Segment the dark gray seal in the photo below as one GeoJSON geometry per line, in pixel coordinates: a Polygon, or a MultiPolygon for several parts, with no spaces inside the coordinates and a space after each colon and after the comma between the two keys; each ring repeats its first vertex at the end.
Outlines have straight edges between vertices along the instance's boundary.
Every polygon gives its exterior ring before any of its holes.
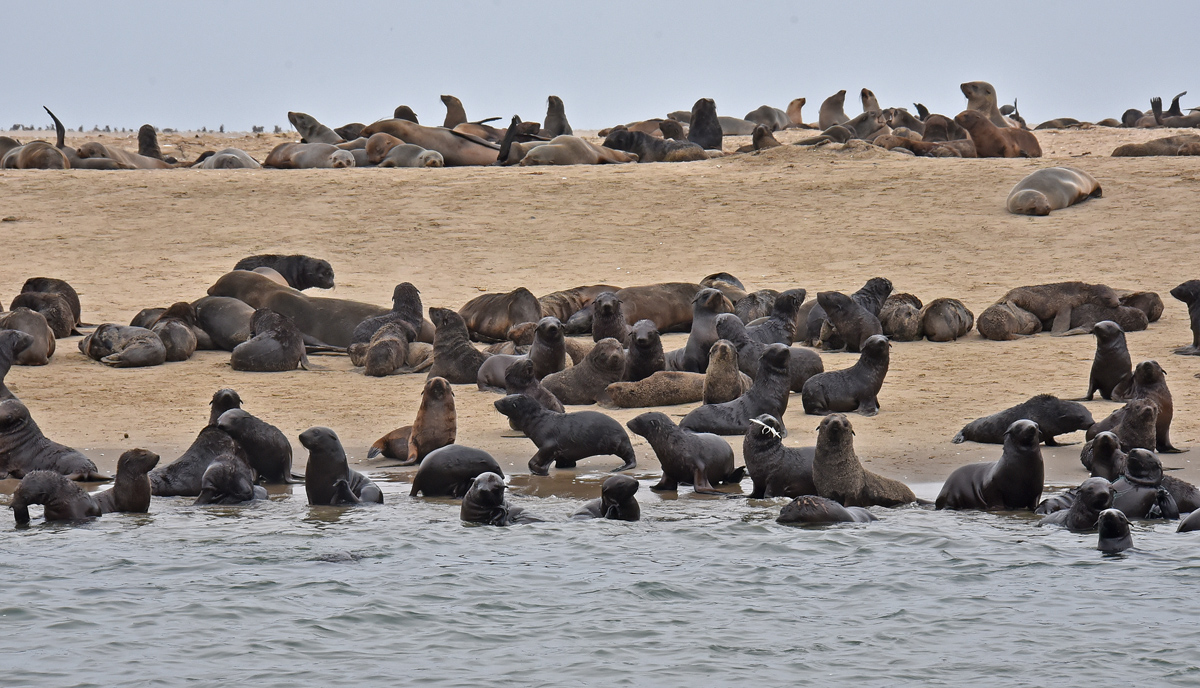
{"type": "Polygon", "coordinates": [[[117,470],[112,488],[93,495],[102,513],[120,512],[131,513],[144,513],[148,512],[152,494],[148,472],[155,468],[161,457],[150,451],[142,449],[133,449],[122,453],[117,462],[117,470]]]}
{"type": "Polygon", "coordinates": [[[476,477],[484,472],[490,472],[503,477],[503,472],[496,460],[488,453],[479,449],[452,444],[432,451],[425,458],[413,479],[410,496],[443,497],[460,498],[466,495],[476,477]]]}
{"type": "Polygon", "coordinates": [[[48,325],[56,338],[64,338],[78,333],[75,329],[75,318],[66,299],[58,293],[30,292],[24,292],[14,297],[8,310],[12,311],[23,307],[39,313],[45,317],[48,325]]]}
{"type": "Polygon", "coordinates": [[[1053,395],[1039,394],[1022,403],[997,413],[974,420],[962,428],[952,441],[957,444],[966,441],[999,444],[1005,443],[1011,424],[1018,420],[1027,419],[1037,424],[1041,435],[1047,446],[1058,446],[1054,436],[1090,428],[1094,422],[1090,412],[1081,403],[1059,399],[1053,395]]]}
{"type": "Polygon", "coordinates": [[[792,502],[784,506],[776,520],[777,523],[788,525],[827,525],[835,523],[850,522],[864,523],[879,520],[864,507],[852,506],[846,507],[831,499],[814,495],[797,496],[792,502]]]}
{"type": "Polygon", "coordinates": [[[494,402],[496,409],[505,416],[537,446],[538,450],[528,463],[532,475],[548,476],[548,467],[553,463],[559,468],[574,468],[578,460],[593,456],[616,455],[625,462],[613,472],[628,470],[636,467],[636,457],[627,433],[619,422],[602,413],[590,411],[559,413],[546,409],[533,398],[523,395],[510,395],[494,402]]]}
{"type": "Polygon", "coordinates": [[[544,387],[534,374],[534,363],[528,359],[523,359],[512,364],[505,370],[505,390],[508,395],[521,394],[529,396],[538,401],[543,407],[556,412],[565,412],[562,402],[544,387]]]}
{"type": "Polygon", "coordinates": [[[12,398],[0,402],[0,478],[20,478],[31,472],[41,470],[62,474],[71,480],[87,482],[110,480],[108,476],[99,473],[94,463],[80,452],[46,438],[30,414],[29,410],[19,399],[12,398]]]}
{"type": "Polygon", "coordinates": [[[16,353],[14,362],[19,365],[39,366],[48,364],[56,349],[54,334],[41,314],[22,307],[14,311],[0,315],[0,331],[7,330],[20,331],[32,337],[32,343],[16,353]]]}
{"type": "Polygon", "coordinates": [[[477,382],[479,368],[488,357],[486,353],[480,351],[471,344],[467,327],[462,316],[450,309],[430,307],[429,316],[436,328],[433,345],[434,349],[434,360],[427,377],[442,377],[454,384],[468,384],[477,382]]]}
{"type": "Polygon", "coordinates": [[[743,457],[747,471],[754,484],[750,498],[794,497],[817,494],[812,475],[812,469],[815,447],[783,447],[783,425],[776,417],[764,414],[752,419],[752,428],[746,433],[743,443],[743,457]]]}
{"type": "Polygon", "coordinates": [[[177,459],[168,465],[156,467],[149,475],[153,496],[197,496],[202,488],[202,478],[208,467],[215,462],[230,462],[244,466],[246,472],[252,476],[248,458],[240,445],[217,425],[220,416],[228,410],[240,408],[241,400],[236,391],[227,388],[216,391],[210,401],[211,409],[207,425],[199,432],[197,437],[185,452],[177,459]]]}
{"type": "Polygon", "coordinates": [[[413,333],[409,340],[433,343],[433,325],[423,318],[423,308],[419,290],[412,283],[404,282],[394,288],[392,299],[392,309],[387,313],[365,319],[356,326],[352,334],[352,343],[368,343],[378,330],[389,323],[400,322],[407,326],[413,333]]]}
{"type": "MultiPolygon", "coordinates": [[[[1124,407],[1116,410],[1107,418],[1103,420],[1104,426],[1096,430],[1096,436],[1107,429],[1118,438],[1120,449],[1127,452],[1135,448],[1154,449],[1156,442],[1156,430],[1157,408],[1153,402],[1147,399],[1136,399],[1126,403],[1124,407]]],[[[1091,470],[1094,464],[1095,438],[1087,441],[1081,451],[1080,460],[1084,467],[1091,470]]]]}
{"type": "Polygon", "coordinates": [[[692,107],[689,125],[688,140],[706,150],[722,150],[723,140],[723,132],[717,114],[715,103],[711,98],[700,98],[692,107]]]}
{"type": "Polygon", "coordinates": [[[593,314],[592,323],[592,335],[593,341],[598,342],[606,338],[614,338],[621,342],[626,341],[631,329],[626,320],[619,298],[612,292],[604,292],[597,296],[591,305],[593,314]]]}
{"type": "Polygon", "coordinates": [[[300,434],[299,438],[302,445],[310,451],[306,469],[305,487],[309,505],[332,506],[343,506],[364,503],[383,503],[383,494],[379,487],[364,475],[349,468],[346,456],[340,440],[333,430],[323,427],[312,427],[300,434]]]}
{"type": "MultiPolygon", "coordinates": [[[[821,306],[838,337],[844,344],[847,352],[858,353],[870,337],[884,334],[878,316],[855,302],[852,298],[838,292],[820,292],[817,296],[817,303],[821,306]]],[[[832,349],[839,347],[830,345],[832,349]]]]}
{"type": "Polygon", "coordinates": [[[741,482],[745,473],[745,467],[734,468],[734,452],[727,442],[716,435],[704,432],[693,432],[677,425],[661,412],[647,412],[632,419],[626,424],[631,431],[646,438],[659,460],[663,473],[660,482],[650,488],[656,491],[676,491],[679,484],[691,484],[696,493],[725,495],[713,488],[715,484],[735,485],[741,482]]]}
{"type": "Polygon", "coordinates": [[[806,297],[806,292],[802,287],[785,291],[776,297],[772,305],[771,313],[764,321],[746,326],[746,334],[753,339],[764,344],[782,343],[790,346],[796,340],[797,318],[800,308],[806,297]]]}
{"type": "Polygon", "coordinates": [[[333,269],[328,261],[303,255],[262,254],[248,257],[240,260],[233,269],[251,271],[261,267],[271,268],[279,273],[292,288],[299,290],[312,288],[331,289],[335,286],[333,269]]]}
{"type": "Polygon", "coordinates": [[[813,463],[813,481],[818,495],[835,501],[844,506],[881,506],[892,507],[917,501],[916,497],[904,483],[875,474],[864,469],[854,450],[853,441],[854,432],[850,421],[842,414],[835,413],[825,417],[819,425],[813,463]]]}
{"type": "Polygon", "coordinates": [[[131,327],[110,323],[101,324],[93,333],[86,336],[79,344],[80,351],[90,358],[113,367],[141,367],[161,365],[166,361],[166,350],[160,338],[153,332],[143,328],[131,327]]]}
{"type": "Polygon", "coordinates": [[[692,325],[686,345],[681,352],[671,352],[675,356],[668,355],[669,365],[674,370],[704,373],[707,368],[709,351],[714,343],[720,338],[716,329],[716,317],[724,313],[732,313],[732,304],[719,290],[712,288],[703,288],[696,293],[692,301],[692,325]]]}
{"type": "Polygon", "coordinates": [[[1092,401],[1097,390],[1105,400],[1112,400],[1114,389],[1127,385],[1132,375],[1132,364],[1126,342],[1125,333],[1117,323],[1110,321],[1101,321],[1091,330],[1096,339],[1096,349],[1089,377],[1089,388],[1084,400],[1092,401]]]}
{"type": "Polygon", "coordinates": [[[652,320],[644,319],[635,323],[630,329],[627,339],[626,365],[622,377],[623,381],[637,382],[665,369],[665,357],[659,331],[652,320]]]}
{"type": "Polygon", "coordinates": [[[1099,513],[1098,522],[1098,540],[1097,549],[1107,554],[1122,552],[1133,547],[1129,520],[1124,513],[1117,509],[1107,509],[1099,513]]]}
{"type": "Polygon", "coordinates": [[[1043,488],[1044,466],[1040,448],[1041,434],[1037,423],[1022,418],[1011,423],[1004,435],[1004,449],[999,461],[972,464],[955,469],[946,480],[935,502],[936,509],[968,510],[1032,510],[1037,507],[1043,488]]]}
{"type": "Polygon", "coordinates": [[[166,353],[166,362],[176,362],[188,360],[199,347],[200,343],[195,309],[189,302],[178,302],[166,309],[146,327],[156,334],[162,342],[166,353]]]}
{"type": "Polygon", "coordinates": [[[523,508],[512,505],[505,499],[506,486],[502,476],[495,473],[485,472],[476,477],[464,498],[460,508],[460,518],[464,522],[498,526],[537,522],[541,520],[525,512],[523,508]]]}
{"type": "Polygon", "coordinates": [[[22,293],[33,292],[40,292],[58,294],[66,300],[74,316],[74,326],[84,326],[81,317],[81,303],[77,292],[69,283],[61,279],[41,277],[28,278],[22,287],[22,293]]]}
{"type": "Polygon", "coordinates": [[[284,372],[294,370],[298,367],[308,367],[303,336],[291,318],[266,308],[260,308],[253,313],[251,324],[251,338],[235,347],[231,354],[230,364],[233,370],[251,372],[284,372]]]}
{"type": "Polygon", "coordinates": [[[1086,480],[1074,491],[1072,503],[1069,508],[1053,512],[1043,518],[1038,525],[1055,525],[1062,526],[1073,532],[1089,532],[1096,528],[1100,512],[1112,506],[1115,492],[1110,482],[1104,478],[1093,477],[1086,480]]]}
{"type": "Polygon", "coordinates": [[[640,520],[640,507],[635,497],[640,485],[636,479],[625,475],[615,475],[607,478],[601,485],[601,498],[587,502],[572,515],[573,520],[602,518],[611,520],[634,521],[640,520]]]}
{"type": "Polygon", "coordinates": [[[758,373],[749,391],[735,400],[719,404],[706,404],[688,413],[680,424],[682,428],[696,432],[709,432],[720,435],[744,435],[751,425],[750,420],[765,413],[781,419],[787,408],[789,396],[789,348],[781,344],[773,344],[766,348],[761,357],[758,373]]]}
{"type": "Polygon", "coordinates": [[[1113,484],[1114,494],[1113,507],[1120,510],[1130,519],[1177,519],[1179,515],[1178,506],[1169,490],[1163,484],[1164,475],[1160,460],[1151,451],[1139,448],[1129,451],[1126,470],[1113,484]]]}
{"type": "Polygon", "coordinates": [[[0,330],[0,401],[17,398],[5,384],[5,379],[19,355],[34,344],[34,338],[27,333],[16,330],[0,330]]]}
{"type": "Polygon", "coordinates": [[[1127,454],[1121,450],[1119,438],[1112,432],[1105,431],[1097,434],[1091,442],[1090,465],[1085,466],[1094,477],[1102,477],[1110,481],[1114,481],[1125,472],[1127,463],[1127,454]]]}
{"type": "MultiPolygon", "coordinates": [[[[738,365],[739,370],[752,378],[756,377],[762,355],[769,344],[765,344],[749,335],[748,329],[735,314],[721,314],[716,317],[716,329],[719,337],[731,343],[737,349],[738,365]]],[[[788,346],[789,390],[800,392],[808,379],[825,371],[823,362],[819,354],[808,349],[788,346]]]]}
{"type": "MultiPolygon", "coordinates": [[[[1115,393],[1119,400],[1128,400],[1145,399],[1153,403],[1157,409],[1156,426],[1155,451],[1162,453],[1178,453],[1182,451],[1172,445],[1169,434],[1170,427],[1173,417],[1173,399],[1165,379],[1166,373],[1156,361],[1149,360],[1138,363],[1132,374],[1127,388],[1117,388],[1115,393]]],[[[1093,426],[1095,432],[1110,429],[1115,419],[1111,416],[1093,426]]],[[[1096,433],[1089,431],[1089,439],[1096,433]]]]}
{"type": "Polygon", "coordinates": [[[859,360],[851,368],[814,375],[805,382],[801,392],[805,414],[822,415],[832,412],[858,412],[869,417],[877,414],[880,408],[878,397],[888,370],[890,358],[890,343],[883,335],[874,335],[864,342],[859,360]]]}
{"type": "Polygon", "coordinates": [[[973,313],[959,300],[950,298],[938,298],[923,306],[920,312],[920,324],[921,330],[929,341],[940,342],[954,341],[970,332],[975,322],[973,313]]]}
{"type": "Polygon", "coordinates": [[[210,463],[203,471],[200,481],[200,489],[192,505],[234,505],[267,498],[266,489],[253,483],[254,475],[252,469],[241,461],[222,459],[210,463]]]}
{"type": "Polygon", "coordinates": [[[290,484],[294,482],[292,470],[293,455],[292,448],[285,435],[276,427],[265,422],[242,409],[238,408],[226,411],[218,417],[217,426],[231,436],[244,450],[250,465],[258,475],[258,482],[269,484],[290,484]]]}
{"type": "Polygon", "coordinates": [[[1200,355],[1200,280],[1188,280],[1171,289],[1170,294],[1187,305],[1191,331],[1193,335],[1193,341],[1191,345],[1174,349],[1174,353],[1181,355],[1200,355]]]}

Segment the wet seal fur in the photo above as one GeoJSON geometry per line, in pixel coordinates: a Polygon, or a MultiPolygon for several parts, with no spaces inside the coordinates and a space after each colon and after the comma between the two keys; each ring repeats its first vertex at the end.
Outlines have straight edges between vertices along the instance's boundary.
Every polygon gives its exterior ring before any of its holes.
{"type": "Polygon", "coordinates": [[[1047,446],[1057,446],[1054,436],[1091,428],[1094,422],[1089,410],[1078,402],[1063,400],[1048,394],[1039,394],[1022,403],[991,415],[974,420],[962,428],[951,441],[956,444],[968,441],[997,444],[1005,443],[1011,426],[1016,420],[1029,419],[1038,425],[1039,433],[1047,446]]]}
{"type": "Polygon", "coordinates": [[[727,442],[714,434],[702,432],[693,432],[677,425],[661,412],[648,412],[631,419],[627,424],[628,429],[648,440],[662,467],[663,474],[658,484],[650,488],[656,491],[675,491],[679,484],[692,484],[695,493],[725,495],[713,488],[715,484],[739,484],[744,476],[745,468],[734,468],[734,452],[727,442]]]}
{"type": "Polygon", "coordinates": [[[457,416],[453,390],[446,378],[432,377],[427,380],[424,386],[418,411],[413,424],[392,431],[374,443],[368,453],[368,458],[375,458],[381,455],[390,458],[401,459],[401,466],[419,465],[427,455],[435,450],[455,442],[457,431],[457,416]]]}
{"type": "MultiPolygon", "coordinates": [[[[1162,453],[1177,453],[1181,451],[1172,445],[1169,434],[1170,426],[1173,416],[1173,400],[1165,379],[1166,373],[1155,360],[1140,362],[1134,370],[1127,388],[1118,389],[1118,400],[1127,400],[1146,399],[1153,403],[1157,409],[1155,451],[1162,453]]],[[[1098,432],[1111,429],[1119,420],[1120,409],[1107,418],[1095,424],[1088,432],[1088,440],[1098,432]]]]}
{"type": "Polygon", "coordinates": [[[1044,466],[1040,447],[1041,435],[1037,422],[1021,418],[1011,423],[1004,433],[1004,450],[999,461],[972,464],[955,469],[947,479],[935,503],[936,509],[1019,510],[1034,510],[1038,505],[1043,488],[1044,466]]]}
{"type": "Polygon", "coordinates": [[[383,494],[379,487],[364,475],[349,468],[344,450],[335,432],[328,428],[314,426],[299,435],[300,443],[309,450],[306,472],[305,488],[309,504],[321,506],[339,506],[363,503],[383,503],[383,494]]]}
{"type": "Polygon", "coordinates": [[[217,425],[222,414],[231,409],[240,408],[242,402],[237,392],[231,389],[225,388],[215,392],[210,402],[211,409],[207,425],[199,432],[197,437],[189,447],[178,459],[164,466],[158,466],[149,473],[154,496],[196,496],[201,492],[203,475],[210,465],[217,462],[230,462],[244,466],[246,473],[250,474],[249,460],[241,446],[226,432],[217,425]]]}
{"type": "Polygon", "coordinates": [[[1133,547],[1129,520],[1124,513],[1117,509],[1107,509],[1099,513],[1098,522],[1098,540],[1097,549],[1107,554],[1118,553],[1133,547]]]}
{"type": "Polygon", "coordinates": [[[485,472],[476,477],[462,501],[460,509],[460,519],[465,522],[497,526],[504,526],[541,521],[526,512],[523,508],[512,505],[506,500],[504,494],[506,487],[502,476],[495,473],[485,472]]]}
{"type": "Polygon", "coordinates": [[[813,463],[813,480],[818,495],[835,501],[846,507],[897,506],[918,501],[911,490],[902,482],[877,475],[864,469],[853,448],[853,429],[849,420],[842,414],[835,413],[825,417],[819,425],[813,463]]]}
{"type": "Polygon", "coordinates": [[[792,502],[784,506],[776,520],[777,523],[788,525],[810,525],[815,526],[846,522],[864,523],[879,520],[865,508],[855,506],[845,507],[833,500],[814,495],[797,496],[792,502]]]}
{"type": "Polygon", "coordinates": [[[805,382],[801,393],[805,414],[822,415],[832,412],[858,412],[868,416],[875,415],[880,408],[878,397],[888,370],[890,358],[890,343],[883,335],[873,335],[864,342],[859,360],[851,367],[843,370],[821,373],[813,376],[805,382]]]}
{"type": "Polygon", "coordinates": [[[743,456],[747,471],[753,482],[751,498],[794,497],[817,494],[812,475],[812,467],[815,447],[793,448],[782,446],[783,425],[776,417],[764,414],[752,419],[752,428],[747,431],[743,444],[743,456]]]}
{"type": "Polygon", "coordinates": [[[217,427],[229,434],[244,450],[249,464],[257,474],[258,482],[269,484],[291,484],[295,482],[292,470],[293,457],[291,445],[284,434],[276,427],[239,408],[224,411],[217,419],[217,427]]]}
{"type": "Polygon", "coordinates": [[[1072,532],[1088,532],[1096,528],[1099,518],[1100,512],[1112,507],[1115,492],[1110,482],[1103,477],[1093,477],[1084,481],[1075,491],[1073,502],[1070,507],[1047,515],[1039,522],[1038,526],[1051,525],[1063,526],[1072,532]]]}
{"type": "Polygon", "coordinates": [[[538,450],[528,463],[532,475],[548,476],[548,468],[552,462],[559,468],[574,468],[578,460],[593,456],[616,455],[625,462],[612,472],[628,470],[636,467],[636,457],[625,429],[615,420],[599,412],[585,411],[570,413],[557,413],[544,408],[533,398],[523,395],[510,395],[494,402],[496,409],[505,416],[537,446],[538,450]]]}
{"type": "Polygon", "coordinates": [[[635,496],[639,488],[638,480],[626,475],[615,475],[606,478],[601,487],[601,497],[586,503],[573,514],[572,520],[599,518],[612,520],[633,521],[640,521],[640,507],[635,496]]]}
{"type": "Polygon", "coordinates": [[[429,453],[414,476],[410,496],[415,497],[421,494],[427,497],[443,497],[460,498],[466,495],[476,477],[487,471],[503,477],[504,473],[494,458],[488,453],[479,449],[451,444],[435,450],[429,453]]]}

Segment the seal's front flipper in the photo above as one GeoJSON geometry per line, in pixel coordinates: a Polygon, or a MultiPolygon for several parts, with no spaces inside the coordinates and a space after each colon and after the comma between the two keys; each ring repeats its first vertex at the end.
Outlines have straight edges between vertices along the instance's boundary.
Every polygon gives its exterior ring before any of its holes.
{"type": "Polygon", "coordinates": [[[1057,312],[1053,321],[1051,330],[1053,334],[1064,335],[1070,330],[1071,315],[1072,309],[1069,307],[1064,307],[1057,312]]]}

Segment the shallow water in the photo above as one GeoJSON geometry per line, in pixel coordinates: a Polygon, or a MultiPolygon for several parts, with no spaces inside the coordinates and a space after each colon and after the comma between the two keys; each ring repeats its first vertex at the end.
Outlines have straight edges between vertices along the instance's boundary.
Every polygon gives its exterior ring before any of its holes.
{"type": "MultiPolygon", "coordinates": [[[[754,501],[640,491],[642,522],[565,521],[583,499],[514,494],[512,500],[551,522],[505,528],[463,526],[456,501],[409,499],[405,482],[384,482],[386,505],[348,509],[308,507],[302,485],[246,507],[190,507],[186,499],[155,499],[148,515],[110,515],[80,526],[35,523],[0,535],[0,620],[5,630],[0,669],[5,686],[211,685],[227,681],[256,686],[339,685],[765,685],[1082,685],[1091,681],[1193,685],[1200,679],[1200,603],[1193,591],[1200,572],[1200,533],[1175,534],[1175,523],[1138,524],[1133,552],[1107,557],[1095,550],[1096,535],[1037,528],[1030,516],[876,509],[880,522],[815,529],[790,528],[773,522],[785,500],[754,501]]],[[[604,474],[581,474],[567,494],[596,494],[604,474]]]]}

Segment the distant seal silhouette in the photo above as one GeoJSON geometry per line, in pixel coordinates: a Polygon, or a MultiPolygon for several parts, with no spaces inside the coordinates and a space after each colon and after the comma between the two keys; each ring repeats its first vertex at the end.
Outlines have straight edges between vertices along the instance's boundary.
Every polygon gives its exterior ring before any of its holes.
{"type": "Polygon", "coordinates": [[[801,393],[805,414],[822,415],[831,412],[847,412],[856,411],[868,416],[876,415],[880,407],[878,397],[888,370],[890,358],[890,343],[883,335],[874,335],[864,342],[859,360],[850,368],[813,375],[805,382],[801,393]]]}
{"type": "Polygon", "coordinates": [[[917,341],[924,335],[921,328],[921,309],[923,305],[919,298],[911,294],[902,293],[889,295],[880,310],[879,319],[883,334],[893,341],[917,341]]]}
{"type": "Polygon", "coordinates": [[[620,343],[616,339],[608,338],[597,343],[581,364],[548,375],[542,379],[542,385],[564,404],[573,405],[595,403],[596,397],[612,383],[620,381],[625,367],[625,355],[620,343]]]}
{"type": "Polygon", "coordinates": [[[1092,401],[1097,390],[1103,399],[1112,400],[1114,389],[1126,386],[1132,377],[1132,365],[1124,332],[1119,325],[1111,321],[1101,321],[1093,328],[1092,333],[1096,338],[1096,350],[1089,376],[1089,385],[1085,400],[1092,401]]]}
{"type": "Polygon", "coordinates": [[[19,365],[39,366],[48,364],[56,349],[56,339],[44,316],[27,308],[21,307],[14,311],[0,315],[0,331],[20,331],[30,336],[32,342],[17,353],[13,361],[19,365]]]}
{"type": "Polygon", "coordinates": [[[622,375],[623,381],[636,382],[665,369],[665,359],[659,331],[652,320],[644,319],[636,322],[630,329],[626,341],[627,346],[626,365],[622,375]]]}
{"type": "Polygon", "coordinates": [[[303,290],[311,288],[332,289],[335,285],[334,271],[328,261],[303,255],[262,254],[248,257],[241,260],[235,265],[234,270],[253,270],[260,267],[267,267],[275,270],[287,280],[288,285],[297,290],[303,290]]]}
{"type": "Polygon", "coordinates": [[[451,444],[434,450],[427,455],[413,478],[410,496],[443,497],[460,498],[466,495],[476,477],[484,472],[490,472],[503,477],[503,472],[494,458],[485,451],[469,447],[451,444]]]}
{"type": "Polygon", "coordinates": [[[818,428],[818,436],[813,459],[813,481],[818,495],[835,501],[846,507],[896,506],[917,501],[911,490],[902,482],[880,476],[864,469],[853,449],[853,429],[848,419],[842,414],[835,413],[824,417],[818,428]]]}
{"type": "Polygon", "coordinates": [[[16,330],[0,330],[0,401],[17,398],[5,384],[5,378],[19,355],[34,343],[33,337],[26,333],[16,330]]]}
{"type": "Polygon", "coordinates": [[[783,426],[778,419],[766,413],[753,419],[751,429],[747,431],[743,444],[743,457],[747,470],[754,486],[750,498],[794,497],[817,494],[812,477],[813,447],[792,448],[782,446],[783,426]]]}
{"type": "Polygon", "coordinates": [[[86,336],[79,344],[80,351],[90,358],[113,367],[140,367],[160,365],[166,361],[166,350],[160,338],[151,331],[143,328],[131,327],[110,323],[101,324],[93,333],[86,336]]]}
{"type": "Polygon", "coordinates": [[[640,508],[635,496],[639,488],[638,480],[626,475],[614,475],[606,478],[601,487],[601,497],[586,503],[573,514],[573,520],[600,518],[612,520],[633,521],[640,521],[640,508]]]}
{"type": "Polygon", "coordinates": [[[436,329],[433,345],[434,349],[434,360],[428,374],[429,378],[442,377],[454,384],[469,384],[477,381],[479,368],[489,356],[471,346],[466,324],[460,315],[448,309],[431,307],[428,314],[436,329]]]}
{"type": "Polygon", "coordinates": [[[663,473],[659,483],[650,488],[656,491],[675,491],[679,484],[692,484],[695,492],[702,494],[725,494],[713,489],[715,484],[739,484],[743,478],[746,468],[734,468],[734,457],[732,449],[726,441],[711,433],[690,431],[678,426],[661,412],[647,412],[627,421],[627,427],[633,432],[647,439],[659,460],[663,473]]]}
{"type": "Polygon", "coordinates": [[[1175,349],[1174,353],[1181,355],[1200,355],[1200,280],[1188,280],[1173,288],[1170,292],[1171,296],[1187,304],[1191,330],[1193,334],[1193,341],[1191,345],[1175,349]]]}
{"type": "Polygon", "coordinates": [[[244,449],[226,432],[217,425],[222,414],[231,409],[239,409],[242,403],[237,391],[225,388],[215,392],[210,402],[211,410],[207,425],[199,432],[197,437],[185,452],[172,463],[154,468],[149,475],[153,496],[196,496],[201,492],[203,475],[210,465],[217,462],[228,462],[244,466],[245,472],[252,477],[249,461],[244,449]]]}
{"type": "Polygon", "coordinates": [[[751,427],[750,419],[766,413],[781,419],[786,410],[789,396],[790,379],[788,370],[790,358],[788,348],[781,344],[773,344],[765,349],[761,358],[758,373],[750,390],[733,401],[719,404],[708,404],[691,411],[680,424],[682,428],[696,432],[709,432],[722,435],[742,435],[751,427]]]}
{"type": "Polygon", "coordinates": [[[935,503],[937,509],[1015,510],[1036,508],[1043,488],[1044,468],[1040,447],[1041,435],[1037,422],[1022,419],[1012,422],[1004,434],[1004,451],[999,461],[972,464],[955,469],[947,479],[935,503]]]}
{"type": "Polygon", "coordinates": [[[950,298],[938,298],[924,305],[919,314],[921,330],[927,339],[936,342],[943,342],[954,341],[970,332],[974,324],[974,315],[959,300],[950,298]]]}
{"type": "Polygon", "coordinates": [[[615,420],[599,412],[585,411],[570,413],[557,413],[544,408],[533,398],[523,395],[510,395],[494,402],[495,408],[528,436],[539,449],[528,463],[532,475],[548,476],[548,467],[553,463],[559,468],[573,468],[579,460],[589,457],[612,454],[621,458],[624,463],[612,472],[624,471],[636,467],[636,457],[625,429],[615,420]]]}
{"type": "Polygon", "coordinates": [[[972,110],[966,110],[955,116],[955,122],[969,132],[978,157],[1027,158],[1038,158],[1042,156],[1042,151],[1036,137],[1031,132],[1013,127],[1002,128],[995,125],[982,113],[972,110]]]}
{"type": "Polygon", "coordinates": [[[1098,522],[1098,540],[1097,549],[1105,553],[1117,553],[1133,547],[1129,520],[1124,513],[1117,509],[1107,509],[1099,513],[1098,522]]]}
{"type": "Polygon", "coordinates": [[[285,435],[276,427],[265,422],[242,409],[237,408],[225,411],[218,417],[217,426],[231,436],[245,451],[249,465],[253,468],[258,477],[258,481],[267,484],[289,484],[294,483],[292,469],[293,456],[292,448],[285,435]]]}
{"type": "Polygon", "coordinates": [[[364,475],[349,468],[344,450],[335,432],[328,428],[314,427],[303,432],[299,437],[301,444],[310,451],[306,469],[305,489],[310,505],[339,506],[363,503],[383,503],[383,494],[379,487],[364,475]]]}
{"type": "Polygon", "coordinates": [[[0,402],[0,477],[20,478],[33,471],[44,470],[60,474],[74,481],[107,481],[109,477],[100,473],[94,463],[80,452],[46,438],[31,416],[27,407],[18,399],[12,398],[0,402]]]}
{"type": "MultiPolygon", "coordinates": [[[[1118,389],[1118,398],[1126,400],[1147,399],[1155,405],[1157,410],[1156,425],[1156,441],[1154,450],[1160,453],[1177,453],[1181,451],[1172,445],[1169,434],[1170,427],[1173,417],[1173,400],[1165,379],[1166,373],[1155,360],[1140,362],[1134,370],[1127,388],[1118,389]]],[[[1117,420],[1114,416],[1119,412],[1093,425],[1088,434],[1089,440],[1098,432],[1111,429],[1117,420]]]]}
{"type": "Polygon", "coordinates": [[[541,521],[520,507],[510,504],[505,498],[504,493],[506,488],[502,476],[495,473],[485,472],[476,477],[462,501],[460,509],[460,519],[465,522],[497,526],[506,526],[541,521]]]}
{"type": "Polygon", "coordinates": [[[1088,532],[1096,528],[1100,512],[1111,507],[1113,503],[1114,490],[1109,481],[1100,477],[1087,478],[1077,489],[1072,505],[1068,508],[1046,515],[1037,525],[1060,525],[1072,532],[1088,532]]]}
{"type": "Polygon", "coordinates": [[[1090,175],[1080,170],[1067,167],[1052,167],[1038,170],[1025,177],[1012,188],[1007,200],[1007,209],[1010,213],[1041,216],[1049,215],[1053,210],[1062,209],[1091,198],[1102,197],[1102,189],[1099,183],[1090,175]]]}
{"type": "Polygon", "coordinates": [[[845,507],[833,500],[814,495],[797,496],[792,502],[784,506],[776,520],[779,524],[794,525],[825,525],[844,522],[855,522],[864,523],[879,520],[865,508],[855,506],[845,507]]]}
{"type": "Polygon", "coordinates": [[[251,338],[235,347],[231,354],[230,364],[233,370],[256,372],[284,372],[307,366],[303,336],[291,318],[280,314],[268,308],[260,308],[254,312],[251,322],[251,338]]]}
{"type": "Polygon", "coordinates": [[[1029,419],[1038,425],[1039,434],[1048,446],[1058,446],[1054,438],[1058,435],[1088,429],[1094,422],[1090,412],[1083,405],[1073,401],[1061,400],[1052,395],[1039,394],[1022,403],[994,414],[977,419],[965,425],[951,441],[956,444],[965,441],[1000,444],[1005,442],[1012,424],[1017,420],[1029,419]]]}

